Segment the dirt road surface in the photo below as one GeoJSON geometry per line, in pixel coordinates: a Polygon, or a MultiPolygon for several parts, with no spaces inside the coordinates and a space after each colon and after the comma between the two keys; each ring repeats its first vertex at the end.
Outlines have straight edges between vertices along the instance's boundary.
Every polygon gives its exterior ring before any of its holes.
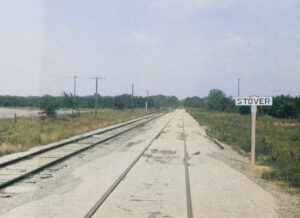
{"type": "Polygon", "coordinates": [[[5,189],[0,191],[0,217],[83,217],[138,155],[155,137],[165,125],[169,123],[160,135],[153,142],[125,177],[108,197],[92,217],[116,218],[121,217],[135,218],[176,217],[180,218],[187,217],[187,198],[184,161],[184,139],[186,139],[186,146],[188,157],[189,183],[191,191],[191,197],[193,217],[279,217],[279,200],[243,174],[217,158],[212,157],[216,155],[222,155],[222,150],[206,136],[204,129],[188,114],[183,110],[178,110],[149,123],[141,128],[131,131],[68,160],[28,179],[5,189]]]}

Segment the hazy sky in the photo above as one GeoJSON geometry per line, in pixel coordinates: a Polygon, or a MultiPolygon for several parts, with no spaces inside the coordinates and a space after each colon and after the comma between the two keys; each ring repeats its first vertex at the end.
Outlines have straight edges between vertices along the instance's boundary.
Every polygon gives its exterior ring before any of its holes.
{"type": "Polygon", "coordinates": [[[205,96],[211,88],[222,89],[228,95],[236,96],[237,78],[241,77],[241,95],[270,95],[283,94],[300,95],[300,0],[242,0],[92,0],[0,0],[0,95],[41,95],[46,94],[59,95],[64,91],[71,92],[73,88],[73,75],[78,75],[78,95],[94,94],[95,82],[88,77],[103,76],[107,79],[99,82],[101,95],[114,95],[131,92],[131,82],[136,84],[136,94],[145,96],[145,89],[150,89],[152,94],[176,95],[181,98],[194,95],[205,96]]]}

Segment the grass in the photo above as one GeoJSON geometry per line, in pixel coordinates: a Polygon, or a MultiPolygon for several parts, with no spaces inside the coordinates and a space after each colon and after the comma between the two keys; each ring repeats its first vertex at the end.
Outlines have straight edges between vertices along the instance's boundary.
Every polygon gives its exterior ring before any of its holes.
{"type": "MultiPolygon", "coordinates": [[[[257,163],[271,166],[271,170],[263,173],[263,178],[268,179],[274,179],[288,182],[291,186],[300,187],[300,123],[294,119],[279,119],[267,116],[257,116],[256,143],[256,153],[257,163]]],[[[247,114],[247,116],[234,113],[206,112],[200,109],[186,109],[200,124],[208,127],[207,134],[230,145],[237,151],[244,151],[244,153],[250,152],[251,146],[251,116],[247,114]]]]}
{"type": "Polygon", "coordinates": [[[110,125],[126,121],[154,113],[159,111],[152,109],[147,112],[143,109],[136,109],[132,112],[131,110],[120,110],[104,109],[98,111],[98,118],[95,119],[94,113],[85,113],[75,117],[68,115],[59,116],[55,119],[47,118],[43,120],[40,118],[28,118],[22,117],[18,118],[16,123],[13,119],[4,119],[0,120],[0,137],[1,141],[0,152],[0,156],[21,151],[25,151],[34,146],[46,144],[62,139],[86,132],[90,131],[110,125]]]}

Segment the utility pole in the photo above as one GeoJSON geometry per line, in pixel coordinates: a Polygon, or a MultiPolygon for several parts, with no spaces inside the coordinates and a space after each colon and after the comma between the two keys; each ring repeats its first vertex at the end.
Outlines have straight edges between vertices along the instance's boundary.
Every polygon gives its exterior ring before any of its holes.
{"type": "Polygon", "coordinates": [[[95,118],[97,118],[98,103],[98,77],[96,77],[96,84],[95,99],[95,118]]]}
{"type": "Polygon", "coordinates": [[[238,78],[238,96],[236,97],[240,97],[240,78],[238,78]]]}
{"type": "Polygon", "coordinates": [[[73,115],[75,107],[76,93],[76,84],[77,76],[74,76],[74,87],[73,96],[73,100],[72,115],[73,115]]]}
{"type": "Polygon", "coordinates": [[[102,77],[94,77],[90,79],[95,79],[96,84],[95,82],[96,87],[95,96],[95,118],[97,118],[98,106],[98,80],[100,79],[104,80],[106,78],[102,77]]]}
{"type": "Polygon", "coordinates": [[[148,101],[149,91],[151,90],[145,90],[147,94],[146,96],[146,100],[145,105],[146,113],[148,110],[148,101]]]}
{"type": "Polygon", "coordinates": [[[132,110],[133,112],[134,109],[134,98],[133,100],[134,96],[134,84],[132,84],[132,89],[131,102],[132,106],[131,104],[132,110]]]}
{"type": "Polygon", "coordinates": [[[76,84],[77,76],[74,76],[74,97],[76,94],[76,84]]]}

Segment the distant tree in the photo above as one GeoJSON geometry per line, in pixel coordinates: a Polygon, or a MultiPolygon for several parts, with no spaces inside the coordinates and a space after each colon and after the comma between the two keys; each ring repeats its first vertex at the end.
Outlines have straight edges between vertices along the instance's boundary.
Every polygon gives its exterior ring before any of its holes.
{"type": "Polygon", "coordinates": [[[273,106],[271,107],[266,107],[265,112],[267,114],[275,117],[282,118],[296,118],[297,116],[297,109],[295,101],[292,96],[286,95],[288,96],[281,95],[273,98],[273,106]]]}
{"type": "MultiPolygon", "coordinates": [[[[94,95],[84,96],[77,96],[75,97],[70,93],[63,92],[61,96],[52,97],[56,104],[61,108],[73,108],[75,109],[79,107],[84,108],[94,108],[95,97],[94,95]]],[[[148,100],[148,107],[178,107],[180,101],[174,96],[167,96],[160,95],[156,96],[151,96],[146,99],[146,97],[134,96],[134,107],[141,108],[145,107],[146,100],[148,100]]],[[[37,96],[22,97],[18,96],[0,96],[0,106],[7,107],[40,107],[42,102],[44,102],[45,96],[41,97],[37,96]]],[[[116,96],[102,96],[98,95],[98,106],[102,108],[122,108],[126,109],[131,108],[131,95],[127,94],[116,96]]]]}
{"type": "Polygon", "coordinates": [[[297,118],[299,122],[300,120],[300,96],[296,97],[295,96],[294,100],[297,112],[297,118]]]}
{"type": "Polygon", "coordinates": [[[185,99],[184,100],[184,106],[186,107],[199,108],[203,108],[204,106],[204,100],[199,97],[195,96],[193,97],[189,97],[185,99]]]}
{"type": "Polygon", "coordinates": [[[124,98],[123,100],[121,96],[119,96],[115,98],[114,101],[114,107],[121,110],[126,108],[127,106],[128,108],[128,104],[126,107],[126,102],[124,102],[124,98]]]}
{"type": "Polygon", "coordinates": [[[163,107],[171,107],[175,108],[179,106],[180,102],[177,97],[173,96],[167,96],[159,95],[155,95],[157,96],[153,96],[149,97],[149,99],[153,99],[152,102],[154,103],[154,107],[158,108],[163,107]]]}
{"type": "Polygon", "coordinates": [[[209,93],[207,99],[207,105],[209,110],[216,111],[225,111],[226,107],[226,96],[224,92],[220,90],[216,89],[211,89],[209,93]]]}
{"type": "Polygon", "coordinates": [[[251,107],[249,106],[239,106],[238,108],[238,112],[243,115],[246,115],[251,113],[251,107]]]}
{"type": "Polygon", "coordinates": [[[60,107],[73,108],[74,110],[79,107],[78,106],[77,97],[75,96],[71,93],[67,94],[69,93],[63,92],[62,95],[62,99],[60,105],[61,103],[60,107]]]}
{"type": "Polygon", "coordinates": [[[59,103],[58,103],[56,98],[49,95],[46,95],[42,97],[40,103],[40,107],[42,111],[42,114],[46,114],[48,118],[49,117],[55,117],[56,115],[56,111],[59,107],[59,103]]]}
{"type": "Polygon", "coordinates": [[[237,108],[235,104],[235,100],[231,97],[226,97],[223,101],[224,107],[226,112],[237,112],[238,109],[237,108]]]}

